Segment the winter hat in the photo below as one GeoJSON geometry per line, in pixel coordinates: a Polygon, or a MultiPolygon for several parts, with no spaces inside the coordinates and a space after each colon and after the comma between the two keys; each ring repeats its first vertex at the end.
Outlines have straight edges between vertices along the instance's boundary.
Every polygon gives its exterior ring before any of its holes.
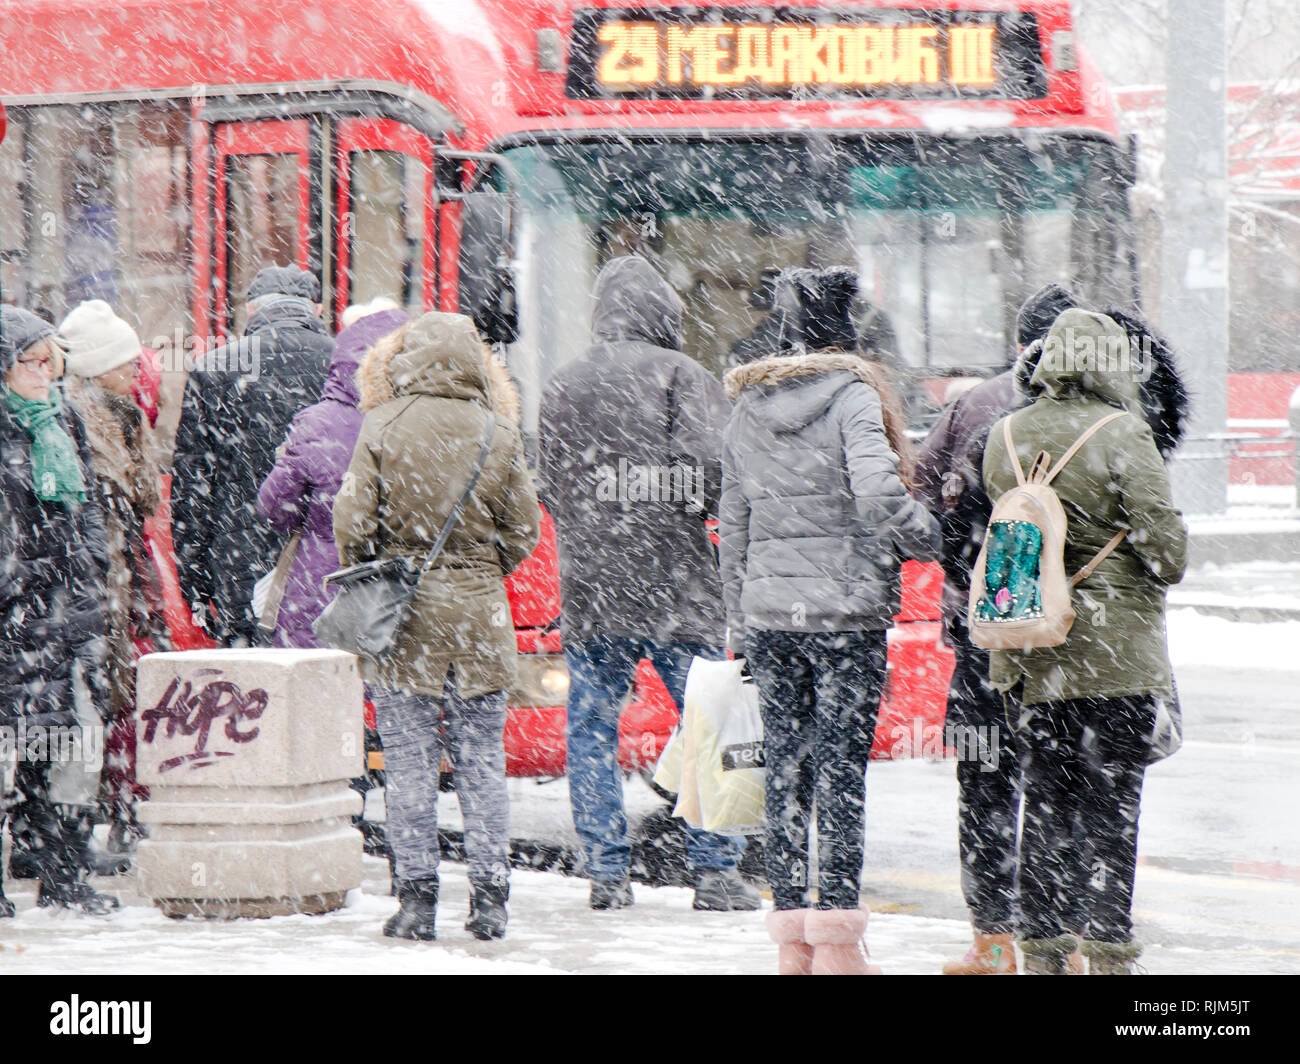
{"type": "Polygon", "coordinates": [[[270,295],[280,295],[300,298],[314,303],[320,301],[320,286],[315,276],[309,272],[294,266],[274,266],[261,269],[254,277],[248,289],[246,300],[250,301],[270,295]]]}
{"type": "Polygon", "coordinates": [[[377,296],[366,303],[349,305],[340,316],[340,329],[346,329],[361,319],[380,312],[401,310],[399,304],[394,300],[386,296],[377,296]]]}
{"type": "Polygon", "coordinates": [[[43,338],[54,337],[55,329],[49,322],[30,311],[15,306],[5,305],[0,310],[0,373],[7,373],[22,352],[43,338]]]}
{"type": "Polygon", "coordinates": [[[852,318],[852,305],[858,291],[858,277],[854,271],[846,267],[831,267],[823,270],[793,269],[784,271],[777,280],[777,291],[774,301],[778,311],[785,315],[787,327],[782,338],[785,347],[801,342],[807,351],[836,348],[855,351],[860,340],[852,318]]]}
{"type": "Polygon", "coordinates": [[[65,365],[68,372],[80,377],[94,378],[132,361],[141,355],[142,345],[134,329],[126,322],[115,314],[109,304],[102,300],[91,300],[82,303],[69,313],[60,326],[58,340],[65,350],[65,365]]]}
{"type": "Polygon", "coordinates": [[[1053,283],[1042,287],[1025,301],[1018,312],[1016,326],[1018,346],[1024,347],[1039,339],[1045,339],[1053,323],[1062,312],[1079,306],[1079,302],[1070,292],[1059,285],[1053,283]]]}

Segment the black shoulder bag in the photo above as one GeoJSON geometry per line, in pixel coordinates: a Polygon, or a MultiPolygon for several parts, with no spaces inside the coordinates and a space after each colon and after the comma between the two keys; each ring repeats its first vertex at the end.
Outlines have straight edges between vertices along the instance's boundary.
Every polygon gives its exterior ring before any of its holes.
{"type": "Polygon", "coordinates": [[[353,653],[380,663],[395,649],[399,634],[410,612],[420,579],[435,563],[447,539],[459,520],[487,461],[495,428],[495,416],[489,412],[477,460],[467,485],[443,525],[422,564],[417,567],[412,558],[400,557],[363,562],[331,573],[323,579],[323,585],[337,587],[337,594],[313,624],[313,632],[322,645],[353,653]]]}

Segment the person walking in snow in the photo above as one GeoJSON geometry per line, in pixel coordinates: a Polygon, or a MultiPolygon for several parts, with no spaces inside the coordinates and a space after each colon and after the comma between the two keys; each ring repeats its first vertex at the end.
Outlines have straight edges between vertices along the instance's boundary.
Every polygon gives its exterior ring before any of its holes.
{"type": "MultiPolygon", "coordinates": [[[[5,305],[0,314],[0,544],[0,727],[25,736],[13,767],[0,766],[12,782],[0,790],[0,814],[6,811],[11,834],[22,843],[38,882],[38,906],[77,907],[88,913],[104,914],[117,907],[116,899],[93,890],[86,882],[89,813],[99,775],[89,776],[81,759],[60,760],[63,751],[75,753],[76,745],[60,740],[66,729],[81,729],[82,750],[87,749],[84,728],[100,726],[108,708],[104,606],[106,576],[109,565],[107,538],[94,484],[93,460],[82,420],[52,384],[53,370],[62,361],[53,343],[54,326],[24,309],[5,305]],[[55,740],[37,743],[37,732],[55,740]]],[[[0,889],[0,917],[14,916],[14,908],[0,889]]]]}
{"type": "Polygon", "coordinates": [[[777,305],[783,316],[782,342],[787,351],[734,369],[726,377],[727,393],[736,401],[725,433],[720,521],[721,560],[732,651],[745,658],[758,684],[766,763],[765,862],[776,911],[768,915],[769,932],[780,947],[782,973],[865,974],[876,971],[861,951],[868,913],[860,907],[859,883],[864,859],[865,773],[886,672],[886,634],[899,607],[901,561],[936,557],[938,530],[928,512],[907,493],[909,453],[898,405],[875,365],[860,357],[851,311],[858,278],[849,268],[787,271],[778,281],[777,305]],[[811,881],[807,834],[815,811],[819,844],[817,880],[811,881]]]}
{"type": "Polygon", "coordinates": [[[333,505],[353,454],[364,416],[359,407],[357,371],[367,350],[408,321],[407,314],[394,306],[358,317],[338,333],[321,399],[295,416],[276,463],[258,490],[257,513],[281,538],[303,534],[285,585],[272,644],[279,647],[318,648],[312,625],[333,596],[333,589],[322,586],[322,579],[337,568],[338,552],[333,533],[333,505]]]}
{"type": "MultiPolygon", "coordinates": [[[[571,682],[567,707],[567,770],[574,823],[583,848],[593,910],[619,909],[634,902],[628,876],[631,856],[618,755],[620,713],[641,659],[649,659],[680,711],[692,658],[723,659],[724,617],[716,557],[704,522],[716,511],[720,480],[721,431],[728,411],[721,385],[681,350],[682,301],[644,258],[626,255],[608,261],[596,279],[592,347],[553,375],[541,396],[540,467],[544,502],[555,521],[559,557],[564,651],[571,682]]],[[[687,828],[687,861],[695,876],[695,910],[757,910],[759,893],[741,878],[737,868],[740,846],[731,838],[687,828]]]]}
{"type": "Polygon", "coordinates": [[[384,748],[389,842],[394,852],[400,910],[383,925],[385,936],[421,940],[436,939],[439,852],[437,807],[443,734],[465,823],[465,839],[472,896],[467,930],[482,940],[505,935],[509,892],[508,809],[503,741],[508,691],[516,680],[517,642],[503,580],[529,556],[539,537],[540,512],[517,425],[519,403],[507,372],[484,345],[468,316],[431,312],[399,328],[369,348],[358,376],[363,421],[351,461],[334,503],[333,530],[342,566],[401,555],[420,565],[474,473],[491,411],[496,418],[485,463],[459,520],[432,568],[422,576],[413,606],[393,652],[378,667],[363,662],[363,677],[374,686],[377,723],[384,748]]]}
{"type": "MultiPolygon", "coordinates": [[[[916,465],[916,495],[939,521],[942,541],[941,560],[944,572],[942,604],[946,640],[954,651],[955,665],[948,696],[946,728],[973,728],[975,735],[998,729],[997,757],[958,759],[958,835],[962,889],[974,930],[974,943],[965,957],[944,964],[943,974],[1015,974],[1014,937],[1017,917],[1016,850],[1021,795],[1019,766],[1007,731],[1003,699],[989,684],[989,654],[970,641],[965,615],[971,570],[979,553],[992,506],[982,484],[983,453],[992,423],[1028,402],[1028,380],[1050,326],[1062,311],[1078,305],[1074,295],[1058,285],[1048,284],[1037,291],[1022,304],[1016,319],[1019,375],[1015,367],[977,385],[947,408],[920,448],[916,465]]],[[[1070,918],[1081,927],[1082,912],[1070,918]]]]}
{"type": "MultiPolygon", "coordinates": [[[[1071,592],[1076,616],[1064,644],[1024,651],[992,651],[989,681],[1006,696],[1021,763],[1025,808],[1020,845],[1019,938],[1029,973],[1066,974],[1068,956],[1081,946],[1092,975],[1129,973],[1142,948],[1133,938],[1131,913],[1141,792],[1157,717],[1157,700],[1175,697],[1165,631],[1165,589],[1181,580],[1186,564],[1187,528],[1172,500],[1168,474],[1141,404],[1140,379],[1145,374],[1125,329],[1107,315],[1071,308],[1055,319],[1029,382],[1031,405],[1009,416],[1016,461],[1027,470],[1041,451],[1058,459],[1092,424],[1116,410],[1130,413],[1103,426],[1051,483],[1068,517],[1065,572],[1077,572],[1121,530],[1128,534],[1071,592]],[[1071,894],[1084,887],[1082,927],[1071,894]]],[[[982,462],[984,491],[993,500],[1018,483],[1000,421],[992,428],[982,462]]]]}
{"type": "Polygon", "coordinates": [[[247,295],[248,317],[243,336],[206,354],[187,380],[173,462],[172,513],[179,582],[198,619],[223,646],[250,646],[259,641],[251,603],[254,583],[274,566],[280,547],[275,532],[256,516],[257,491],[275,463],[276,453],[294,415],[320,398],[334,344],[321,316],[319,283],[312,274],[294,267],[268,267],[255,274],[247,295]]]}
{"type": "Polygon", "coordinates": [[[159,510],[161,486],[154,439],[146,415],[132,396],[142,346],[133,328],[100,299],[81,303],[61,322],[58,339],[65,352],[65,396],[82,418],[93,458],[96,488],[105,519],[109,559],[107,615],[111,701],[102,801],[111,821],[107,866],[120,871],[142,832],[135,817],[135,804],[144,794],[135,779],[135,682],[136,640],[147,641],[157,650],[169,649],[166,622],[156,608],[161,598],[144,534],[144,522],[159,510]]]}

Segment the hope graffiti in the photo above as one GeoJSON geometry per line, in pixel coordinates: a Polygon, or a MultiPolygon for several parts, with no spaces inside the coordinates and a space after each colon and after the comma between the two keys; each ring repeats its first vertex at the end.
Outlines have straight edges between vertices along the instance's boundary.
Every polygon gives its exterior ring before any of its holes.
{"type": "Polygon", "coordinates": [[[196,736],[194,751],[160,762],[158,769],[160,774],[187,764],[195,770],[214,763],[218,758],[235,756],[233,751],[208,750],[207,746],[213,725],[224,718],[224,735],[235,744],[248,744],[260,735],[260,727],[241,728],[241,723],[258,720],[267,708],[269,697],[265,689],[253,689],[245,694],[238,685],[223,679],[221,669],[203,669],[195,675],[214,677],[196,685],[187,680],[173,679],[156,706],[143,712],[140,717],[146,726],[140,742],[153,745],[157,737],[160,723],[166,721],[164,738],[169,741],[177,736],[196,736]]]}

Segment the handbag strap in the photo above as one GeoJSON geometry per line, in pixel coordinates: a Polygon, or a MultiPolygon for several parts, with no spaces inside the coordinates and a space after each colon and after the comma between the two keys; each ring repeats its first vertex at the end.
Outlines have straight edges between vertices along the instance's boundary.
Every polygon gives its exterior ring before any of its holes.
{"type": "Polygon", "coordinates": [[[452,510],[441,528],[437,537],[419,571],[420,576],[429,571],[440,554],[447,539],[462,515],[472,492],[482,474],[488,458],[495,430],[495,415],[488,410],[486,425],[475,464],[468,482],[452,510]]]}

